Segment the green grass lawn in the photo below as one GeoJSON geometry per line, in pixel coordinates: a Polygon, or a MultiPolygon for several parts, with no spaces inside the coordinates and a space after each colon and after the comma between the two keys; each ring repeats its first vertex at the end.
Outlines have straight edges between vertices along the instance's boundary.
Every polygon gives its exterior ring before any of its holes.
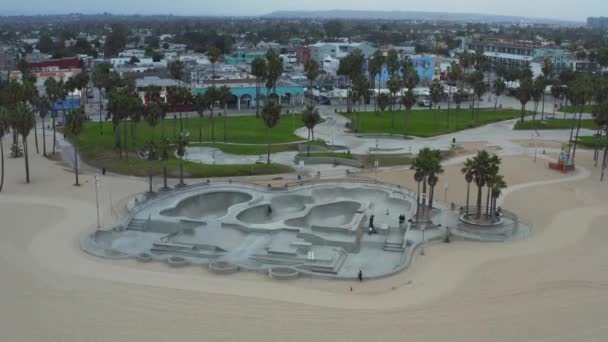
{"type": "MultiPolygon", "coordinates": [[[[579,136],[578,141],[580,145],[590,148],[594,148],[595,146],[595,137],[593,136],[579,136]]],[[[606,145],[606,138],[607,137],[603,136],[600,141],[600,146],[602,146],[602,147],[606,145]]]]}
{"type": "MultiPolygon", "coordinates": [[[[146,123],[142,121],[133,128],[129,121],[127,138],[129,154],[129,159],[120,159],[114,147],[114,135],[111,121],[103,123],[103,135],[100,135],[99,123],[86,123],[82,132],[76,141],[83,159],[92,166],[100,168],[105,167],[108,171],[122,174],[138,176],[147,176],[149,168],[149,162],[136,158],[134,152],[137,146],[142,146],[154,136],[156,143],[160,140],[163,130],[168,138],[173,139],[174,133],[179,131],[179,120],[165,120],[156,126],[154,130],[146,123]]],[[[275,164],[235,165],[210,165],[185,162],[184,176],[194,178],[251,175],[284,173],[294,170],[288,166],[275,164]]],[[[267,131],[262,120],[251,116],[236,116],[227,118],[227,141],[239,143],[265,143],[267,138],[267,131]]],[[[291,116],[283,115],[277,126],[270,131],[272,143],[279,143],[303,140],[293,134],[291,116]]],[[[210,119],[195,118],[182,121],[184,130],[188,129],[191,133],[190,140],[198,140],[200,127],[203,140],[211,140],[211,130],[210,119]]],[[[223,141],[223,123],[221,118],[215,120],[215,141],[223,141]]],[[[179,161],[172,156],[168,163],[169,174],[173,177],[177,176],[179,161]]],[[[297,129],[301,124],[301,119],[297,115],[295,121],[297,129]]],[[[121,136],[124,140],[124,123],[120,123],[121,136]]],[[[267,146],[262,146],[265,154],[267,146]]],[[[152,164],[161,164],[157,162],[152,164]]]]}
{"type": "MultiPolygon", "coordinates": [[[[560,108],[561,113],[562,112],[569,113],[579,113],[580,111],[580,106],[564,106],[560,108]]],[[[594,109],[597,106],[593,105],[586,105],[584,106],[583,107],[583,113],[592,113],[594,109]]]]}
{"type": "Polygon", "coordinates": [[[354,125],[359,128],[357,133],[383,133],[402,134],[421,137],[428,137],[435,136],[457,131],[480,126],[486,124],[520,117],[520,110],[497,110],[487,109],[475,110],[473,115],[470,110],[458,110],[454,109],[450,110],[449,117],[447,109],[440,110],[419,110],[411,111],[406,114],[404,110],[394,112],[394,128],[392,128],[392,112],[388,111],[382,112],[343,113],[343,115],[354,121],[354,125]],[[407,127],[405,124],[405,116],[407,116],[407,127]],[[359,123],[356,122],[360,119],[359,123]]]}
{"type": "MultiPolygon", "coordinates": [[[[514,129],[519,130],[530,130],[563,129],[570,129],[574,123],[575,125],[577,120],[571,119],[556,119],[552,120],[548,120],[542,121],[538,120],[532,121],[532,120],[521,122],[517,122],[514,129]]],[[[590,120],[581,120],[581,128],[593,129],[597,129],[597,126],[594,121],[589,119],[590,120]]]]}

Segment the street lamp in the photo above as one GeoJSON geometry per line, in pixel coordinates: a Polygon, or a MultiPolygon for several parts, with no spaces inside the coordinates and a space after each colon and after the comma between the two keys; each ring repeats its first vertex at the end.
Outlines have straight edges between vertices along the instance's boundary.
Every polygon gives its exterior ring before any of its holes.
{"type": "Polygon", "coordinates": [[[100,221],[99,202],[99,197],[98,192],[100,183],[97,175],[96,174],[94,178],[95,180],[95,190],[96,202],[97,220],[97,227],[99,230],[100,226],[100,221]]]}
{"type": "Polygon", "coordinates": [[[421,248],[420,255],[425,255],[424,247],[425,243],[425,238],[424,234],[425,230],[425,225],[424,222],[421,228],[422,234],[422,243],[421,248]]]}

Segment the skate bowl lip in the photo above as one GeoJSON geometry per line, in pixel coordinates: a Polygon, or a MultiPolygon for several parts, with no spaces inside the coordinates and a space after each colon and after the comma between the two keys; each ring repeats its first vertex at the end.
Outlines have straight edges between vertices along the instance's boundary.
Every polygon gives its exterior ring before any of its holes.
{"type": "Polygon", "coordinates": [[[194,217],[185,215],[171,214],[173,212],[183,211],[190,201],[202,200],[206,197],[226,195],[229,196],[234,196],[238,201],[227,206],[226,209],[221,211],[216,211],[221,214],[214,217],[220,218],[226,215],[233,206],[249,202],[255,197],[247,191],[243,191],[235,189],[218,189],[216,190],[195,193],[179,199],[174,205],[159,210],[159,215],[169,218],[181,218],[197,220],[210,217],[213,212],[206,213],[198,217],[194,217]],[[237,198],[242,195],[241,199],[237,198]]]}
{"type": "Polygon", "coordinates": [[[295,279],[299,277],[300,273],[299,271],[291,267],[287,266],[274,266],[269,268],[268,273],[270,278],[280,280],[288,280],[295,279]]]}

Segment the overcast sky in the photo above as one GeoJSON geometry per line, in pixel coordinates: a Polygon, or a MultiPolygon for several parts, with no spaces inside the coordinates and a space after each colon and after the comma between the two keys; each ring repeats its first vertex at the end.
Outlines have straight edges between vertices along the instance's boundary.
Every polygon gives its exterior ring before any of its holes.
{"type": "Polygon", "coordinates": [[[97,0],[93,1],[71,0],[1,0],[0,13],[7,14],[51,14],[75,12],[84,13],[96,13],[109,12],[117,14],[141,14],[212,15],[259,15],[278,10],[319,10],[340,9],[363,10],[399,10],[483,13],[577,20],[585,20],[587,16],[608,15],[608,0],[580,0],[576,1],[554,0],[434,0],[430,1],[384,0],[363,1],[351,0],[225,0],[218,1],[200,0],[180,0],[176,1],[156,0],[97,0]]]}

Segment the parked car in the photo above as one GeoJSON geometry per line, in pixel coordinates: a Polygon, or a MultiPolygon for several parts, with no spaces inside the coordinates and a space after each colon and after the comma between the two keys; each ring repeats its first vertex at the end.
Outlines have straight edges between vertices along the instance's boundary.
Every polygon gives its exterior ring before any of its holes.
{"type": "Polygon", "coordinates": [[[419,106],[422,107],[430,107],[431,105],[431,104],[430,100],[424,99],[426,100],[420,100],[418,103],[419,106]]]}

